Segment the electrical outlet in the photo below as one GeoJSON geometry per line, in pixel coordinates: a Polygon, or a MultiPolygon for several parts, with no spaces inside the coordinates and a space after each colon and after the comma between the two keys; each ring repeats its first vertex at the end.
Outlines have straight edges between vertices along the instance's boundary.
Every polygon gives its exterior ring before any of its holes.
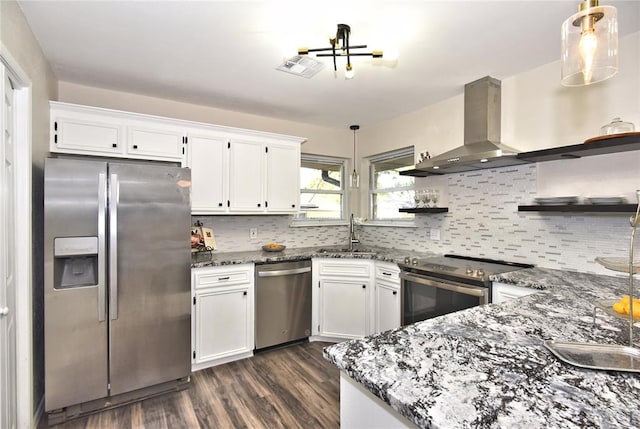
{"type": "Polygon", "coordinates": [[[257,239],[258,237],[258,232],[257,228],[250,228],[250,239],[257,239]]]}
{"type": "Polygon", "coordinates": [[[430,239],[434,241],[439,241],[440,239],[440,232],[441,232],[439,228],[431,228],[430,231],[430,239]]]}

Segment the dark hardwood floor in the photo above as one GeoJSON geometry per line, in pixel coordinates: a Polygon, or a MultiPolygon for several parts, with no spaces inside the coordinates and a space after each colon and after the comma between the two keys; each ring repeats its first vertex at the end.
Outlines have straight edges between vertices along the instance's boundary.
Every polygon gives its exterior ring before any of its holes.
{"type": "Polygon", "coordinates": [[[202,428],[339,428],[339,371],[322,357],[322,348],[329,344],[315,342],[299,344],[260,353],[250,358],[199,371],[193,374],[189,389],[164,395],[74,420],[50,427],[55,429],[114,428],[122,429],[135,428],[155,429],[202,428]]]}

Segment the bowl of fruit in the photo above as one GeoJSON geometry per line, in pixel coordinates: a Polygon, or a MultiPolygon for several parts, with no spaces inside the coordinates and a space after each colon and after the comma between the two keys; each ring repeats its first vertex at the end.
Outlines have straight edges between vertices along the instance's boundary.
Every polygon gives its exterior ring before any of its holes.
{"type": "Polygon", "coordinates": [[[285,245],[274,243],[269,243],[267,244],[262,246],[262,250],[269,252],[278,252],[283,251],[286,247],[285,245]]]}

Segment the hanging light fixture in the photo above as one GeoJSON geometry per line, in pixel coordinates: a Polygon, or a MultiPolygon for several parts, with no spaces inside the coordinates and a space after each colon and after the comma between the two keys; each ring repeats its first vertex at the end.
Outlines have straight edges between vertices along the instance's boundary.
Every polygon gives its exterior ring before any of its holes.
{"type": "Polygon", "coordinates": [[[349,42],[350,32],[350,26],[346,24],[338,24],[336,34],[334,38],[330,38],[329,41],[331,46],[326,48],[308,48],[304,47],[298,49],[298,55],[306,55],[312,52],[318,52],[331,51],[331,53],[316,53],[317,57],[333,57],[334,71],[337,71],[337,57],[346,57],[347,63],[345,69],[345,78],[349,79],[353,78],[354,74],[353,67],[351,63],[351,57],[356,56],[370,56],[374,58],[383,58],[383,50],[375,50],[371,52],[351,52],[355,49],[366,49],[368,45],[355,45],[351,46],[349,42]]]}
{"type": "Polygon", "coordinates": [[[351,175],[350,184],[352,188],[359,188],[360,178],[358,172],[357,174],[356,165],[357,164],[356,157],[356,131],[360,128],[359,125],[351,125],[350,128],[353,132],[353,165],[354,169],[351,175]]]}
{"type": "Polygon", "coordinates": [[[579,4],[578,12],[567,19],[562,25],[562,72],[561,83],[565,86],[581,86],[596,83],[607,79],[615,75],[618,70],[618,43],[617,12],[614,6],[600,6],[598,0],[586,0],[579,4]]]}

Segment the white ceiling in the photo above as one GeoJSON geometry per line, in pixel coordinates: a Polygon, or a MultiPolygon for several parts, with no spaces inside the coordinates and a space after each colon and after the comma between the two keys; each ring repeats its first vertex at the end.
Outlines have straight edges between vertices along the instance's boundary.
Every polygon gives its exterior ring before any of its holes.
{"type": "MultiPolygon", "coordinates": [[[[57,77],[63,81],[172,99],[237,111],[344,129],[354,122],[364,126],[393,118],[463,92],[464,84],[487,75],[502,79],[559,59],[560,47],[560,25],[577,9],[578,1],[346,1],[48,1],[18,0],[19,4],[57,77]],[[400,55],[397,62],[360,57],[354,59],[355,78],[347,81],[343,76],[345,61],[338,61],[338,73],[334,73],[330,58],[320,59],[327,64],[320,73],[309,79],[274,70],[285,57],[294,55],[298,46],[325,47],[338,22],[351,25],[351,44],[367,44],[373,49],[395,47],[400,55]]],[[[640,30],[640,1],[603,1],[602,4],[617,6],[620,36],[640,30]]]]}

